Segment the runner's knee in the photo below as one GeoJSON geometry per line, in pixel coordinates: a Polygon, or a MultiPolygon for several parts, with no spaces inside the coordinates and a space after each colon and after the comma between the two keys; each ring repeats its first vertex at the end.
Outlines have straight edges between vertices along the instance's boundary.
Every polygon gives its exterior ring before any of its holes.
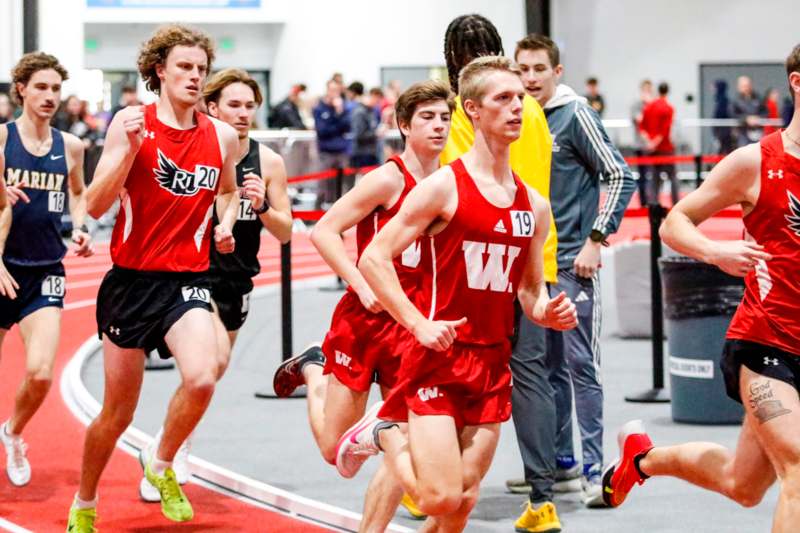
{"type": "Polygon", "coordinates": [[[44,365],[39,367],[28,369],[26,373],[26,381],[28,386],[37,389],[42,389],[47,390],[50,388],[52,381],[52,368],[48,365],[44,365]]]}
{"type": "Polygon", "coordinates": [[[183,387],[186,392],[193,396],[208,396],[212,395],[214,390],[217,379],[216,373],[210,369],[206,370],[194,372],[183,377],[183,387]]]}
{"type": "Polygon", "coordinates": [[[446,487],[440,487],[432,486],[420,491],[419,498],[417,504],[421,511],[428,515],[435,516],[449,515],[459,510],[462,504],[462,491],[458,489],[450,490],[446,487]]]}

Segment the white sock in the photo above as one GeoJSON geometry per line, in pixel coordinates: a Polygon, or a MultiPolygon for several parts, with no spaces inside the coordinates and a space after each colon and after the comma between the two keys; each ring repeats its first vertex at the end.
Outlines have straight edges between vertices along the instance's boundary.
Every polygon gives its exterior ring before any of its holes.
{"type": "Polygon", "coordinates": [[[159,476],[164,475],[165,470],[172,467],[172,461],[165,461],[161,460],[156,456],[154,456],[151,463],[151,469],[153,473],[159,476]]]}
{"type": "Polygon", "coordinates": [[[93,500],[87,501],[80,499],[77,493],[76,493],[73,506],[78,509],[89,509],[96,508],[98,499],[97,495],[93,500]]]}
{"type": "Polygon", "coordinates": [[[15,437],[19,435],[15,435],[10,432],[10,419],[5,422],[4,422],[2,427],[4,435],[8,436],[9,437],[15,437]]]}

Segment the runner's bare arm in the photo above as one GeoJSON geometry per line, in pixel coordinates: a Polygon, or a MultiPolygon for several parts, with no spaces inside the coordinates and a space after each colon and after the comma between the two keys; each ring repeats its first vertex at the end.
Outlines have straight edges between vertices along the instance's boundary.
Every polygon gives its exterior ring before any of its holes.
{"type": "Polygon", "coordinates": [[[218,192],[218,202],[220,217],[220,222],[214,230],[214,243],[219,253],[232,253],[235,247],[232,229],[236,221],[238,208],[238,189],[236,181],[236,156],[238,152],[238,137],[235,131],[231,126],[216,119],[212,119],[216,129],[220,144],[223,158],[223,167],[220,174],[220,182],[218,192]]]}
{"type": "Polygon", "coordinates": [[[292,231],[292,218],[291,207],[287,192],[287,179],[285,166],[282,158],[265,146],[260,145],[260,157],[262,177],[258,176],[255,182],[263,185],[266,189],[265,193],[266,199],[269,203],[269,211],[258,216],[266,229],[282,243],[286,243],[291,239],[292,231]]]}
{"type": "Polygon", "coordinates": [[[405,199],[399,211],[373,239],[362,255],[359,264],[359,269],[376,294],[381,304],[400,324],[413,333],[420,343],[429,348],[443,350],[449,347],[456,337],[456,328],[466,322],[465,318],[454,321],[432,321],[427,319],[408,298],[403,290],[393,263],[393,258],[401,253],[437,221],[449,221],[455,212],[458,201],[454,176],[450,167],[443,167],[415,187],[405,199]]]}
{"type": "Polygon", "coordinates": [[[87,192],[87,205],[88,213],[95,218],[98,218],[109,209],[124,187],[125,180],[135,159],[144,137],[144,106],[130,106],[118,112],[114,117],[107,131],[103,152],[97,166],[91,183],[87,192]]]}
{"type": "Polygon", "coordinates": [[[392,198],[397,198],[402,190],[403,184],[402,176],[394,165],[389,165],[374,170],[365,175],[354,187],[331,207],[314,227],[311,236],[312,242],[328,265],[355,290],[363,305],[372,312],[380,311],[381,307],[374,293],[353,261],[348,254],[341,235],[380,206],[388,205],[392,198]]]}
{"type": "Polygon", "coordinates": [[[4,152],[4,143],[0,143],[0,295],[6,296],[11,299],[16,299],[16,291],[19,287],[15,280],[7,270],[2,260],[5,244],[11,224],[11,215],[12,207],[8,201],[4,176],[5,171],[4,152]]]}
{"type": "Polygon", "coordinates": [[[700,187],[681,200],[670,212],[660,230],[661,237],[667,245],[681,253],[717,266],[729,274],[743,276],[755,267],[758,260],[768,260],[772,257],[757,243],[750,241],[715,241],[705,236],[697,226],[721,210],[732,205],[741,204],[745,214],[754,207],[758,199],[760,184],[760,168],[761,164],[760,145],[753,144],[738,149],[717,164],[700,187]]]}
{"type": "Polygon", "coordinates": [[[76,246],[76,255],[84,257],[89,257],[94,253],[91,244],[92,239],[90,234],[82,229],[85,223],[87,208],[86,189],[84,185],[84,164],[85,148],[83,143],[79,138],[67,133],[63,133],[66,151],[68,168],[69,208],[73,226],[72,239],[76,246]]]}
{"type": "Polygon", "coordinates": [[[531,188],[527,188],[534,214],[535,224],[534,234],[529,248],[527,260],[520,285],[518,289],[518,297],[524,313],[533,322],[545,327],[561,330],[574,328],[577,324],[577,318],[574,305],[562,291],[556,298],[550,299],[544,276],[543,247],[548,235],[550,223],[550,205],[540,194],[531,188]]]}

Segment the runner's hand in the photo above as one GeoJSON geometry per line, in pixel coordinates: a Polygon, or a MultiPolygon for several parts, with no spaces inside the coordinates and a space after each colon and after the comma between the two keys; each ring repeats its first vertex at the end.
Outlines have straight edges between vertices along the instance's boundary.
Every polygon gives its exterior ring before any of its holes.
{"type": "Polygon", "coordinates": [[[144,112],[144,106],[130,106],[120,111],[121,115],[123,112],[123,126],[132,150],[136,151],[140,148],[144,138],[145,133],[144,112]]]}
{"type": "Polygon", "coordinates": [[[7,186],[6,190],[8,201],[11,206],[14,206],[20,199],[25,203],[30,203],[30,199],[27,195],[22,189],[15,186],[7,186]]]}
{"type": "Polygon", "coordinates": [[[456,329],[467,322],[467,317],[463,317],[455,321],[443,321],[439,320],[435,321],[427,320],[423,320],[419,325],[414,328],[413,333],[420,344],[427,348],[439,351],[447,350],[453,343],[458,335],[456,329]]]}
{"type": "Polygon", "coordinates": [[[7,270],[1,259],[0,261],[0,295],[4,296],[10,299],[16,299],[16,289],[19,289],[18,284],[7,270]]]}
{"type": "Polygon", "coordinates": [[[716,266],[728,274],[739,277],[744,277],[757,266],[759,260],[769,261],[773,258],[770,254],[764,251],[764,247],[755,242],[751,241],[740,240],[738,241],[719,241],[715,243],[714,249],[708,262],[716,266]]]}
{"type": "Polygon", "coordinates": [[[214,239],[216,248],[219,253],[225,254],[232,253],[235,248],[235,240],[231,231],[221,224],[220,224],[215,227],[214,239]]]}
{"type": "Polygon", "coordinates": [[[545,308],[545,313],[543,321],[545,327],[557,330],[566,330],[575,328],[578,324],[576,307],[562,290],[556,297],[549,300],[545,308]]]}
{"type": "Polygon", "coordinates": [[[72,233],[72,242],[76,245],[75,252],[78,257],[89,257],[94,254],[92,243],[92,237],[90,234],[78,229],[74,229],[72,233]]]}
{"type": "Polygon", "coordinates": [[[266,189],[263,178],[253,173],[249,173],[244,176],[243,191],[244,195],[249,199],[253,209],[256,210],[260,209],[264,205],[266,194],[266,189]]]}
{"type": "Polygon", "coordinates": [[[354,286],[354,289],[362,305],[368,310],[373,313],[378,313],[384,310],[371,288],[365,283],[363,287],[358,288],[354,286]]]}

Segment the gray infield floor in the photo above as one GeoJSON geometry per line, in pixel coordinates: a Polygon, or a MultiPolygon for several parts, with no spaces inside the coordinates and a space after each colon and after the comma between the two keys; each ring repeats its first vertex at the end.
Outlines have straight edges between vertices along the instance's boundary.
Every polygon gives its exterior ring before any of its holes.
{"type": "MultiPolygon", "coordinates": [[[[343,480],[320,457],[308,427],[304,399],[266,400],[253,398],[254,391],[271,387],[272,372],[279,361],[281,351],[279,292],[267,291],[252,299],[250,316],[241,333],[227,374],[219,385],[213,403],[195,437],[192,453],[222,467],[302,495],[360,513],[363,493],[378,462],[372,458],[354,480],[343,480]]],[[[558,496],[556,502],[565,533],[595,532],[633,533],[652,532],[768,532],[778,493],[774,486],[759,506],[746,510],[722,497],[673,479],[654,479],[635,489],[623,507],[615,510],[590,510],[583,507],[577,494],[558,496]]],[[[734,448],[740,427],[736,426],[700,426],[673,423],[668,404],[651,405],[626,403],[623,396],[650,387],[650,342],[617,338],[613,283],[610,275],[611,257],[604,258],[603,292],[604,316],[602,348],[605,391],[605,461],[613,460],[617,453],[616,430],[623,423],[634,418],[643,419],[656,445],[706,439],[734,448]]],[[[522,467],[511,421],[503,426],[501,439],[494,462],[483,483],[481,497],[466,530],[472,532],[510,532],[526,497],[505,493],[505,479],[522,475],[522,467]]],[[[341,291],[326,291],[309,285],[294,290],[294,347],[297,352],[310,342],[322,339],[341,291]]],[[[154,435],[162,421],[167,401],[179,380],[176,371],[148,372],[134,425],[154,435]]],[[[102,399],[102,357],[94,357],[84,372],[84,381],[95,397],[102,399]]],[[[413,528],[419,525],[399,510],[395,522],[413,528]]],[[[332,287],[332,281],[324,281],[322,287],[332,287]]]]}

